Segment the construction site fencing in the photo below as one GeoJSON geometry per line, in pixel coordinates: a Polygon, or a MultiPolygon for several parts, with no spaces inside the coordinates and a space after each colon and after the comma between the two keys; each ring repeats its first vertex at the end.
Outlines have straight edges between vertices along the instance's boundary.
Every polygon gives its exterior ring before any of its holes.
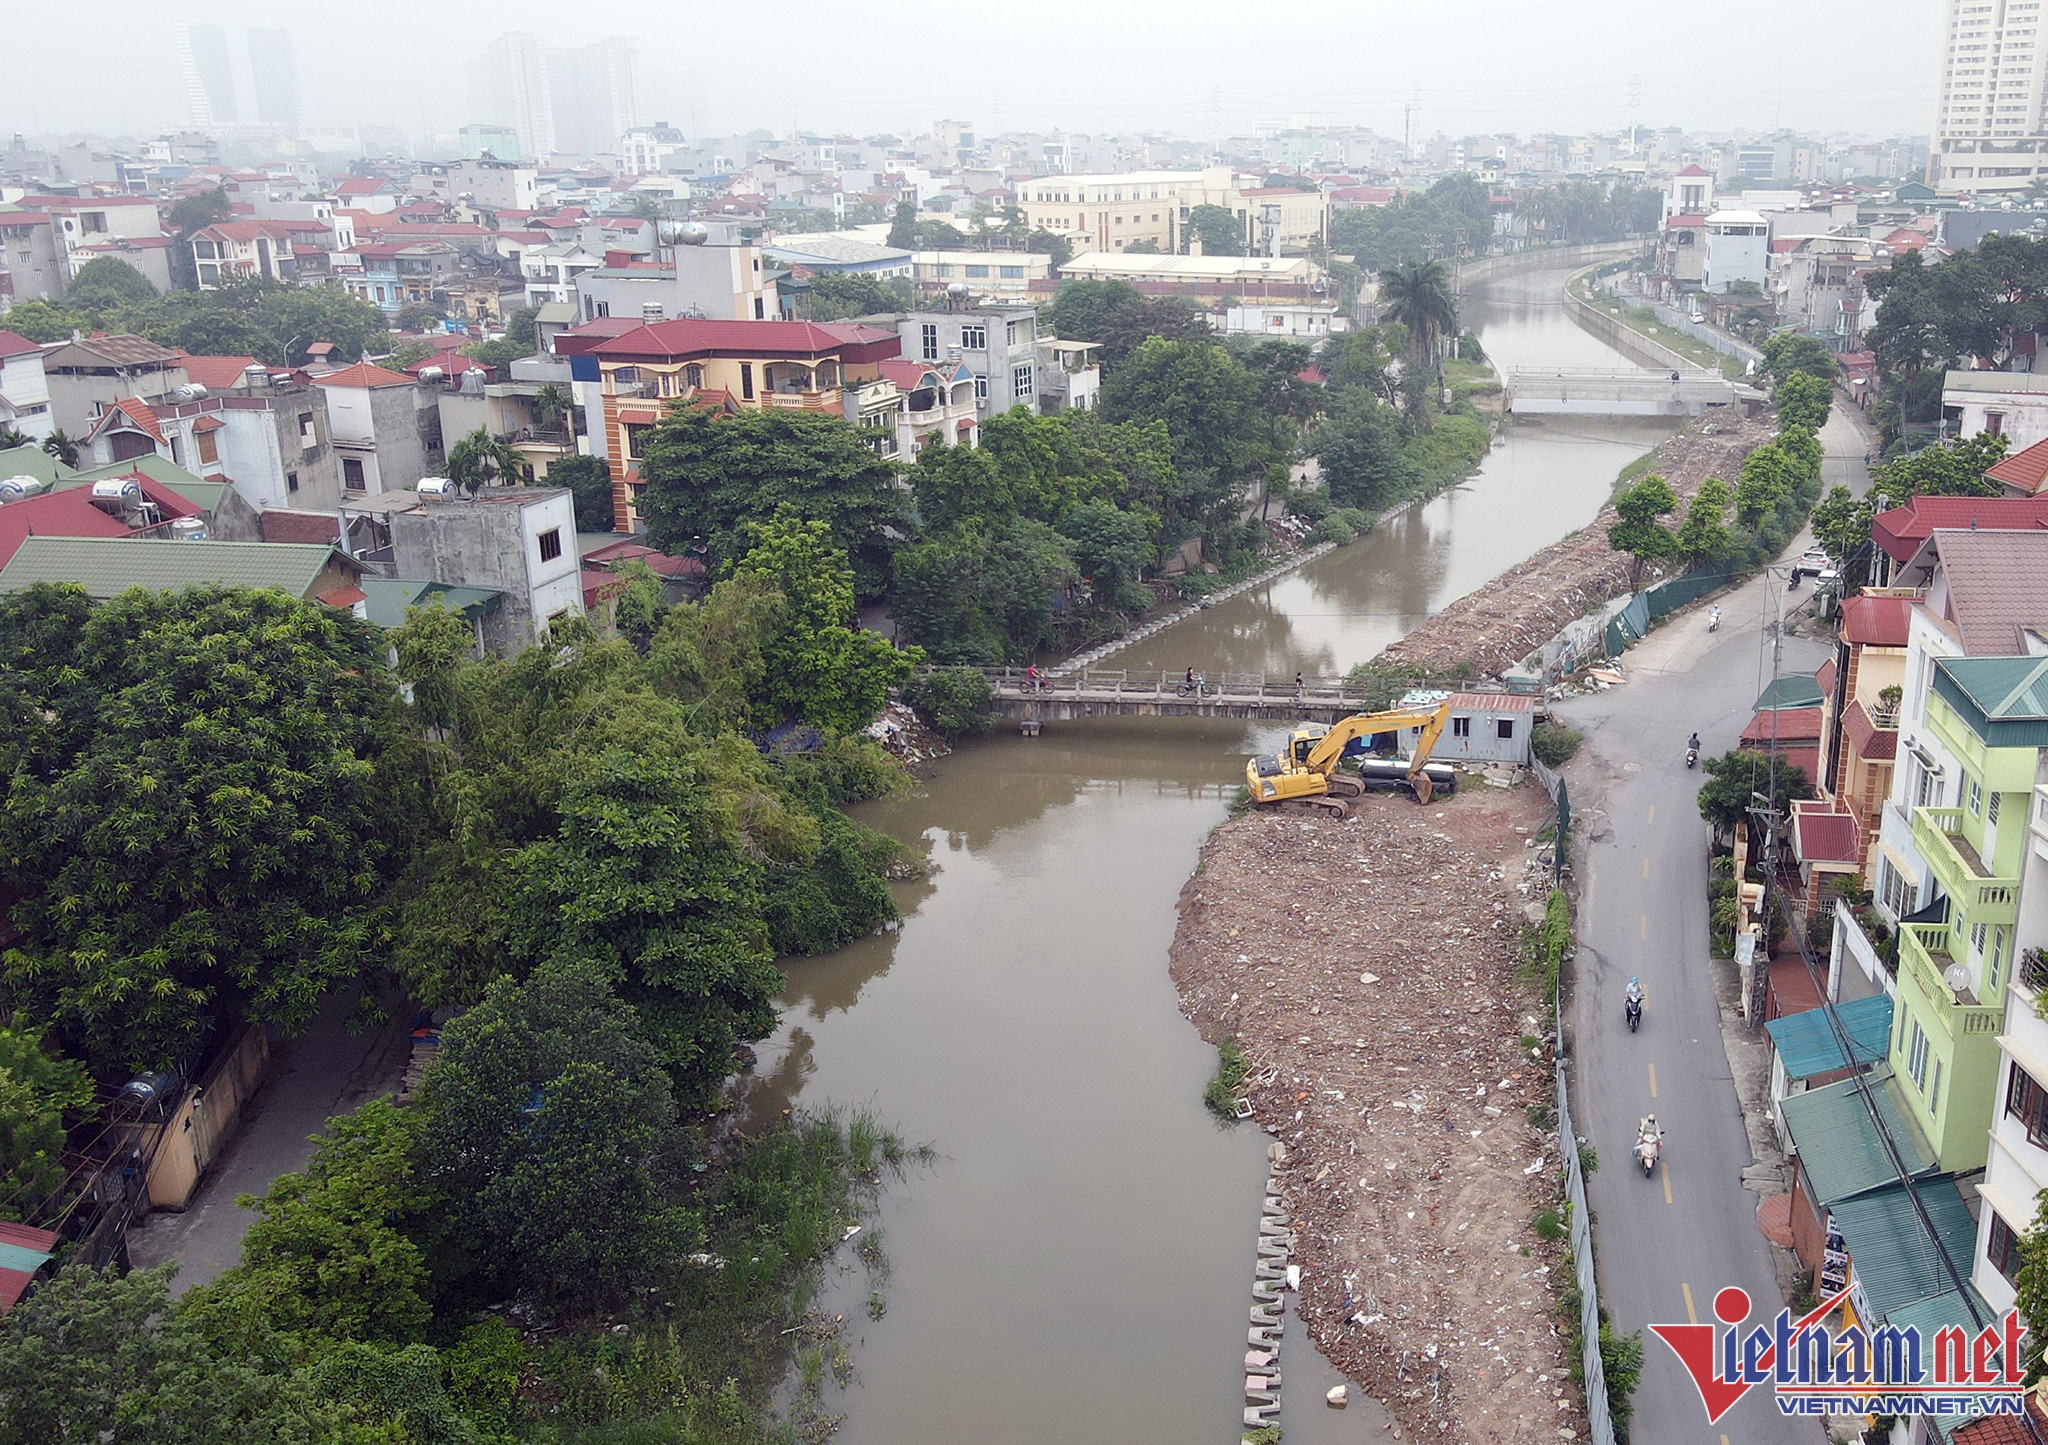
{"type": "Polygon", "coordinates": [[[1591,1218],[1570,1104],[1560,1018],[1557,1060],[1555,1067],[1559,1139],[1564,1158],[1565,1188],[1569,1221],[1569,1240],[1578,1293],[1583,1377],[1591,1445],[1616,1445],[1600,1347],[1600,1315],[1591,1229],[1591,1218]]]}
{"type": "Polygon", "coordinates": [[[1609,656],[1617,655],[1644,636],[1652,623],[1735,581],[1739,574],[1729,570],[1686,574],[1666,580],[1633,595],[1626,606],[1607,623],[1606,642],[1609,656]]]}
{"type": "Polygon", "coordinates": [[[1556,836],[1553,857],[1553,880],[1561,885],[1565,868],[1571,812],[1567,785],[1564,779],[1532,754],[1530,761],[1530,769],[1554,803],[1556,836]]]}

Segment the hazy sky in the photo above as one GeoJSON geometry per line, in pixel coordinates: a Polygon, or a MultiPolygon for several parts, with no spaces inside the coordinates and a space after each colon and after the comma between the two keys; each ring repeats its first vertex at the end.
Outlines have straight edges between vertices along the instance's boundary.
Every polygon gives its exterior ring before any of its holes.
{"type": "Polygon", "coordinates": [[[1729,0],[1691,5],[1642,0],[1358,0],[1267,6],[1236,0],[1031,0],[1003,7],[881,0],[607,4],[496,0],[404,5],[380,0],[82,0],[70,5],[10,5],[11,56],[0,91],[0,129],[153,132],[187,119],[175,31],[179,19],[290,27],[296,36],[303,118],[309,124],[383,123],[445,132],[467,120],[470,55],[502,30],[532,30],[554,45],[632,34],[641,42],[643,110],[695,134],[764,127],[916,132],[942,116],[970,120],[984,129],[1169,130],[1202,137],[1293,119],[1366,125],[1398,137],[1411,100],[1416,133],[1606,129],[1628,124],[1925,133],[1933,110],[1941,0],[1729,0]]]}

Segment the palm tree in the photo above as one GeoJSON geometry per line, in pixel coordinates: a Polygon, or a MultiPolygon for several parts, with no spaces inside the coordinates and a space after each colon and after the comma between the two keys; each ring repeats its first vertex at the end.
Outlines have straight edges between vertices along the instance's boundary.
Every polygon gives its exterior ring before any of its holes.
{"type": "Polygon", "coordinates": [[[541,430],[548,430],[560,422],[573,444],[574,428],[570,421],[572,403],[568,393],[556,383],[548,383],[539,388],[533,399],[534,411],[541,430]]]}
{"type": "Polygon", "coordinates": [[[66,467],[76,468],[79,464],[80,456],[77,443],[60,428],[56,428],[43,442],[43,450],[66,467]]]}
{"type": "Polygon", "coordinates": [[[509,483],[518,479],[523,467],[521,459],[509,444],[493,438],[481,427],[456,443],[447,454],[446,475],[473,496],[480,488],[495,483],[509,483]]]}
{"type": "Polygon", "coordinates": [[[1432,369],[1436,365],[1440,340],[1446,334],[1455,334],[1459,314],[1449,271],[1441,260],[1412,257],[1387,270],[1382,277],[1382,292],[1388,318],[1407,326],[1419,357],[1432,369]]]}
{"type": "Polygon", "coordinates": [[[0,424],[0,451],[35,445],[30,438],[16,429],[12,425],[0,424]]]}

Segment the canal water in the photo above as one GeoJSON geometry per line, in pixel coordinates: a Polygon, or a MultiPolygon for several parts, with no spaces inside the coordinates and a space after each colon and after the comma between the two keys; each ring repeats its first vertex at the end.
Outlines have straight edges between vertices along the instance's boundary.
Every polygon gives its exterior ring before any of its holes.
{"type": "MultiPolygon", "coordinates": [[[[827,1403],[845,1414],[844,1445],[1035,1445],[1058,1441],[1235,1441],[1266,1135],[1214,1122],[1199,1099],[1216,1057],[1181,1016],[1166,966],[1178,895],[1263,733],[1239,723],[1111,719],[1053,724],[1035,741],[1005,735],[959,749],[914,795],[864,806],[861,819],[928,850],[931,875],[900,890],[904,925],[826,958],[790,962],[781,1031],[764,1045],[746,1105],[756,1119],[795,1105],[866,1104],[939,1159],[886,1191],[876,1223],[890,1264],[879,1321],[866,1308],[872,1281],[853,1267],[825,1295],[853,1335],[854,1381],[827,1403]]],[[[1473,481],[1297,571],[1118,655],[1118,666],[1332,674],[1365,659],[1436,609],[1591,518],[1619,468],[1668,433],[1668,425],[1577,420],[1562,425],[1515,423],[1473,481]]],[[[1466,303],[1484,345],[1501,364],[1626,367],[1627,361],[1575,327],[1558,304],[1561,271],[1501,279],[1466,303]]],[[[1334,1378],[1291,1322],[1282,1356],[1288,1445],[1388,1440],[1375,1407],[1326,1411],[1321,1392],[1334,1378]]]]}

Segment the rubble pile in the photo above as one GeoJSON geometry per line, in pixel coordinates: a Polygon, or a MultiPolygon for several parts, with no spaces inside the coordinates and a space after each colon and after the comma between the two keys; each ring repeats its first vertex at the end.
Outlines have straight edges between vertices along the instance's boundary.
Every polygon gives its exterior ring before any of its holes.
{"type": "MultiPolygon", "coordinates": [[[[1435,673],[1466,672],[1474,676],[1497,675],[1543,645],[1569,623],[1628,591],[1630,559],[1607,546],[1607,528],[1618,519],[1610,504],[1589,524],[1454,602],[1385,650],[1382,656],[1435,673]]],[[[1717,476],[1734,488],[1744,457],[1775,434],[1772,423],[1715,413],[1694,420],[1654,450],[1647,474],[1661,475],[1679,498],[1680,513],[1667,520],[1674,527],[1703,479],[1717,476]]]]}
{"type": "Polygon", "coordinates": [[[952,749],[945,739],[926,725],[907,704],[892,700],[886,704],[875,720],[864,731],[864,736],[878,743],[915,774],[924,763],[950,755],[952,749]]]}
{"type": "Polygon", "coordinates": [[[1583,1438],[1584,1407],[1566,1364],[1568,1340],[1557,1300],[1571,1269],[1562,1244],[1539,1236],[1538,1216],[1560,1208],[1560,1163],[1542,1005],[1515,977],[1525,899],[1542,897],[1534,838],[1550,819],[1547,797],[1527,786],[1474,788],[1425,808],[1392,794],[1363,800],[1349,819],[1283,810],[1253,812],[1218,829],[1182,894],[1171,968],[1186,1012],[1208,1039],[1236,1038],[1252,1069],[1241,1090],[1253,1120],[1286,1145],[1272,1180],[1296,1229],[1300,1312],[1319,1348],[1419,1439],[1500,1442],[1583,1438]]]}

